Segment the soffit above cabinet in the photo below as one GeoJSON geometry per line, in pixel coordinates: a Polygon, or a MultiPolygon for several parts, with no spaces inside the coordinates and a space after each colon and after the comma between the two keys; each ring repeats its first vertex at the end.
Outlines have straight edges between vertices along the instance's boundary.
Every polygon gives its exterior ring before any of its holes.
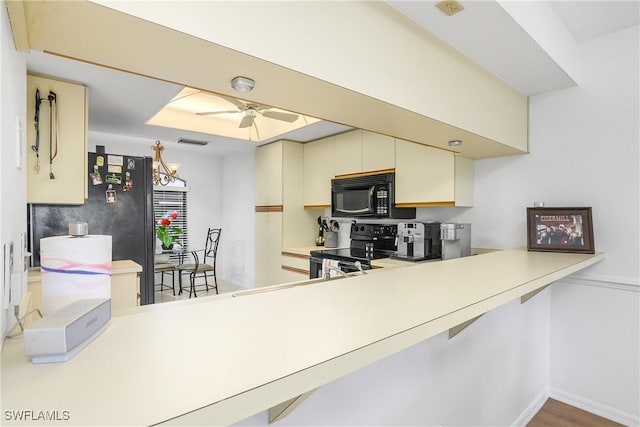
{"type": "MultiPolygon", "coordinates": [[[[324,119],[329,121],[447,149],[447,142],[452,139],[464,140],[464,146],[458,150],[466,157],[473,159],[521,154],[526,151],[526,99],[516,114],[521,133],[525,134],[525,144],[507,139],[501,143],[384,101],[276,64],[155,24],[88,2],[65,2],[23,3],[9,2],[9,8],[14,32],[21,33],[19,22],[14,22],[18,8],[23,14],[23,31],[28,34],[28,45],[19,46],[25,49],[33,49],[130,72],[177,84],[188,85],[228,96],[236,95],[228,85],[230,76],[243,75],[248,69],[257,83],[249,98],[253,101],[324,119]],[[197,67],[184,66],[197,62],[197,67]]],[[[460,104],[446,107],[473,109],[477,107],[460,104]]],[[[514,126],[511,120],[507,120],[497,128],[514,126]]],[[[496,79],[489,78],[491,85],[498,84],[496,79]]],[[[509,110],[506,106],[498,105],[498,109],[509,110]]],[[[471,121],[482,122],[481,116],[471,121]]],[[[481,113],[487,109],[477,108],[481,113]]]]}

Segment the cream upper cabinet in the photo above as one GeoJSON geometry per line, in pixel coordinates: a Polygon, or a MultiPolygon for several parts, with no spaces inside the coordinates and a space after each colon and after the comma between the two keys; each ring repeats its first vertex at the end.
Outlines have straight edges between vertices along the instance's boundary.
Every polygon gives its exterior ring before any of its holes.
{"type": "Polygon", "coordinates": [[[282,248],[312,245],[318,232],[317,217],[323,213],[312,209],[304,209],[303,199],[304,189],[304,150],[305,144],[289,141],[285,141],[283,148],[284,153],[282,170],[283,178],[283,225],[282,248]]]}
{"type": "Polygon", "coordinates": [[[455,206],[455,164],[454,153],[444,150],[402,140],[396,140],[395,197],[396,205],[400,207],[441,206],[455,206]]]}
{"type": "Polygon", "coordinates": [[[395,167],[395,141],[392,137],[363,130],[354,130],[336,136],[335,175],[343,175],[392,169],[395,167]]]}
{"type": "Polygon", "coordinates": [[[385,135],[367,131],[363,131],[362,148],[362,172],[390,169],[395,168],[395,139],[385,135]]]}
{"type": "Polygon", "coordinates": [[[334,172],[336,176],[341,175],[357,173],[362,172],[362,147],[362,130],[354,130],[348,132],[336,135],[335,142],[335,154],[332,160],[334,164],[334,172]]]}
{"type": "Polygon", "coordinates": [[[255,204],[258,206],[277,206],[283,204],[282,193],[283,180],[282,175],[283,149],[283,141],[278,141],[273,143],[261,146],[256,148],[255,163],[255,204]]]}
{"type": "Polygon", "coordinates": [[[335,176],[334,166],[336,137],[332,136],[310,142],[303,144],[303,151],[304,163],[303,184],[304,188],[303,193],[305,208],[323,208],[331,206],[331,180],[335,176]]]}
{"type": "Polygon", "coordinates": [[[27,202],[38,204],[84,204],[87,194],[88,179],[87,170],[87,93],[86,86],[33,75],[27,75],[27,116],[29,120],[27,127],[27,202]],[[36,90],[42,99],[39,105],[39,136],[36,142],[36,129],[31,121],[35,117],[36,103],[36,90]],[[38,147],[37,155],[32,147],[38,147]]]}

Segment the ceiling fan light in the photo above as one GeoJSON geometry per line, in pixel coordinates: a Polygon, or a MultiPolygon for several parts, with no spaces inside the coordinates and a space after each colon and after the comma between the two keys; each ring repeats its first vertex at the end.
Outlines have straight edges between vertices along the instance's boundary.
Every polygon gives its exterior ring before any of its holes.
{"type": "Polygon", "coordinates": [[[231,86],[235,91],[242,92],[247,92],[251,91],[254,87],[256,83],[251,79],[246,77],[238,76],[233,78],[231,82],[231,86]]]}

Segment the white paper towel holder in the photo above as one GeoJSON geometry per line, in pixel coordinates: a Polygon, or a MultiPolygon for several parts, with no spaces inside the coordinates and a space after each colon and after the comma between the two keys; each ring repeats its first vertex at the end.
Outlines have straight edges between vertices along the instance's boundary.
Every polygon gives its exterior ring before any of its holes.
{"type": "Polygon", "coordinates": [[[74,222],[69,224],[69,235],[73,237],[85,237],[88,233],[88,223],[84,222],[74,222]]]}

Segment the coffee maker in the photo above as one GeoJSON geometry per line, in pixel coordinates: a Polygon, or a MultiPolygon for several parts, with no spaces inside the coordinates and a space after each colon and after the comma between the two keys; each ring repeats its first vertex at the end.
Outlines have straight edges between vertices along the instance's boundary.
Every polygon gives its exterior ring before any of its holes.
{"type": "Polygon", "coordinates": [[[434,222],[413,222],[411,223],[399,223],[397,231],[397,253],[396,257],[411,261],[419,261],[428,259],[441,258],[440,223],[434,222]]]}
{"type": "Polygon", "coordinates": [[[442,223],[440,226],[440,236],[442,243],[442,260],[457,258],[471,255],[470,237],[471,229],[471,224],[467,223],[442,223]]]}

